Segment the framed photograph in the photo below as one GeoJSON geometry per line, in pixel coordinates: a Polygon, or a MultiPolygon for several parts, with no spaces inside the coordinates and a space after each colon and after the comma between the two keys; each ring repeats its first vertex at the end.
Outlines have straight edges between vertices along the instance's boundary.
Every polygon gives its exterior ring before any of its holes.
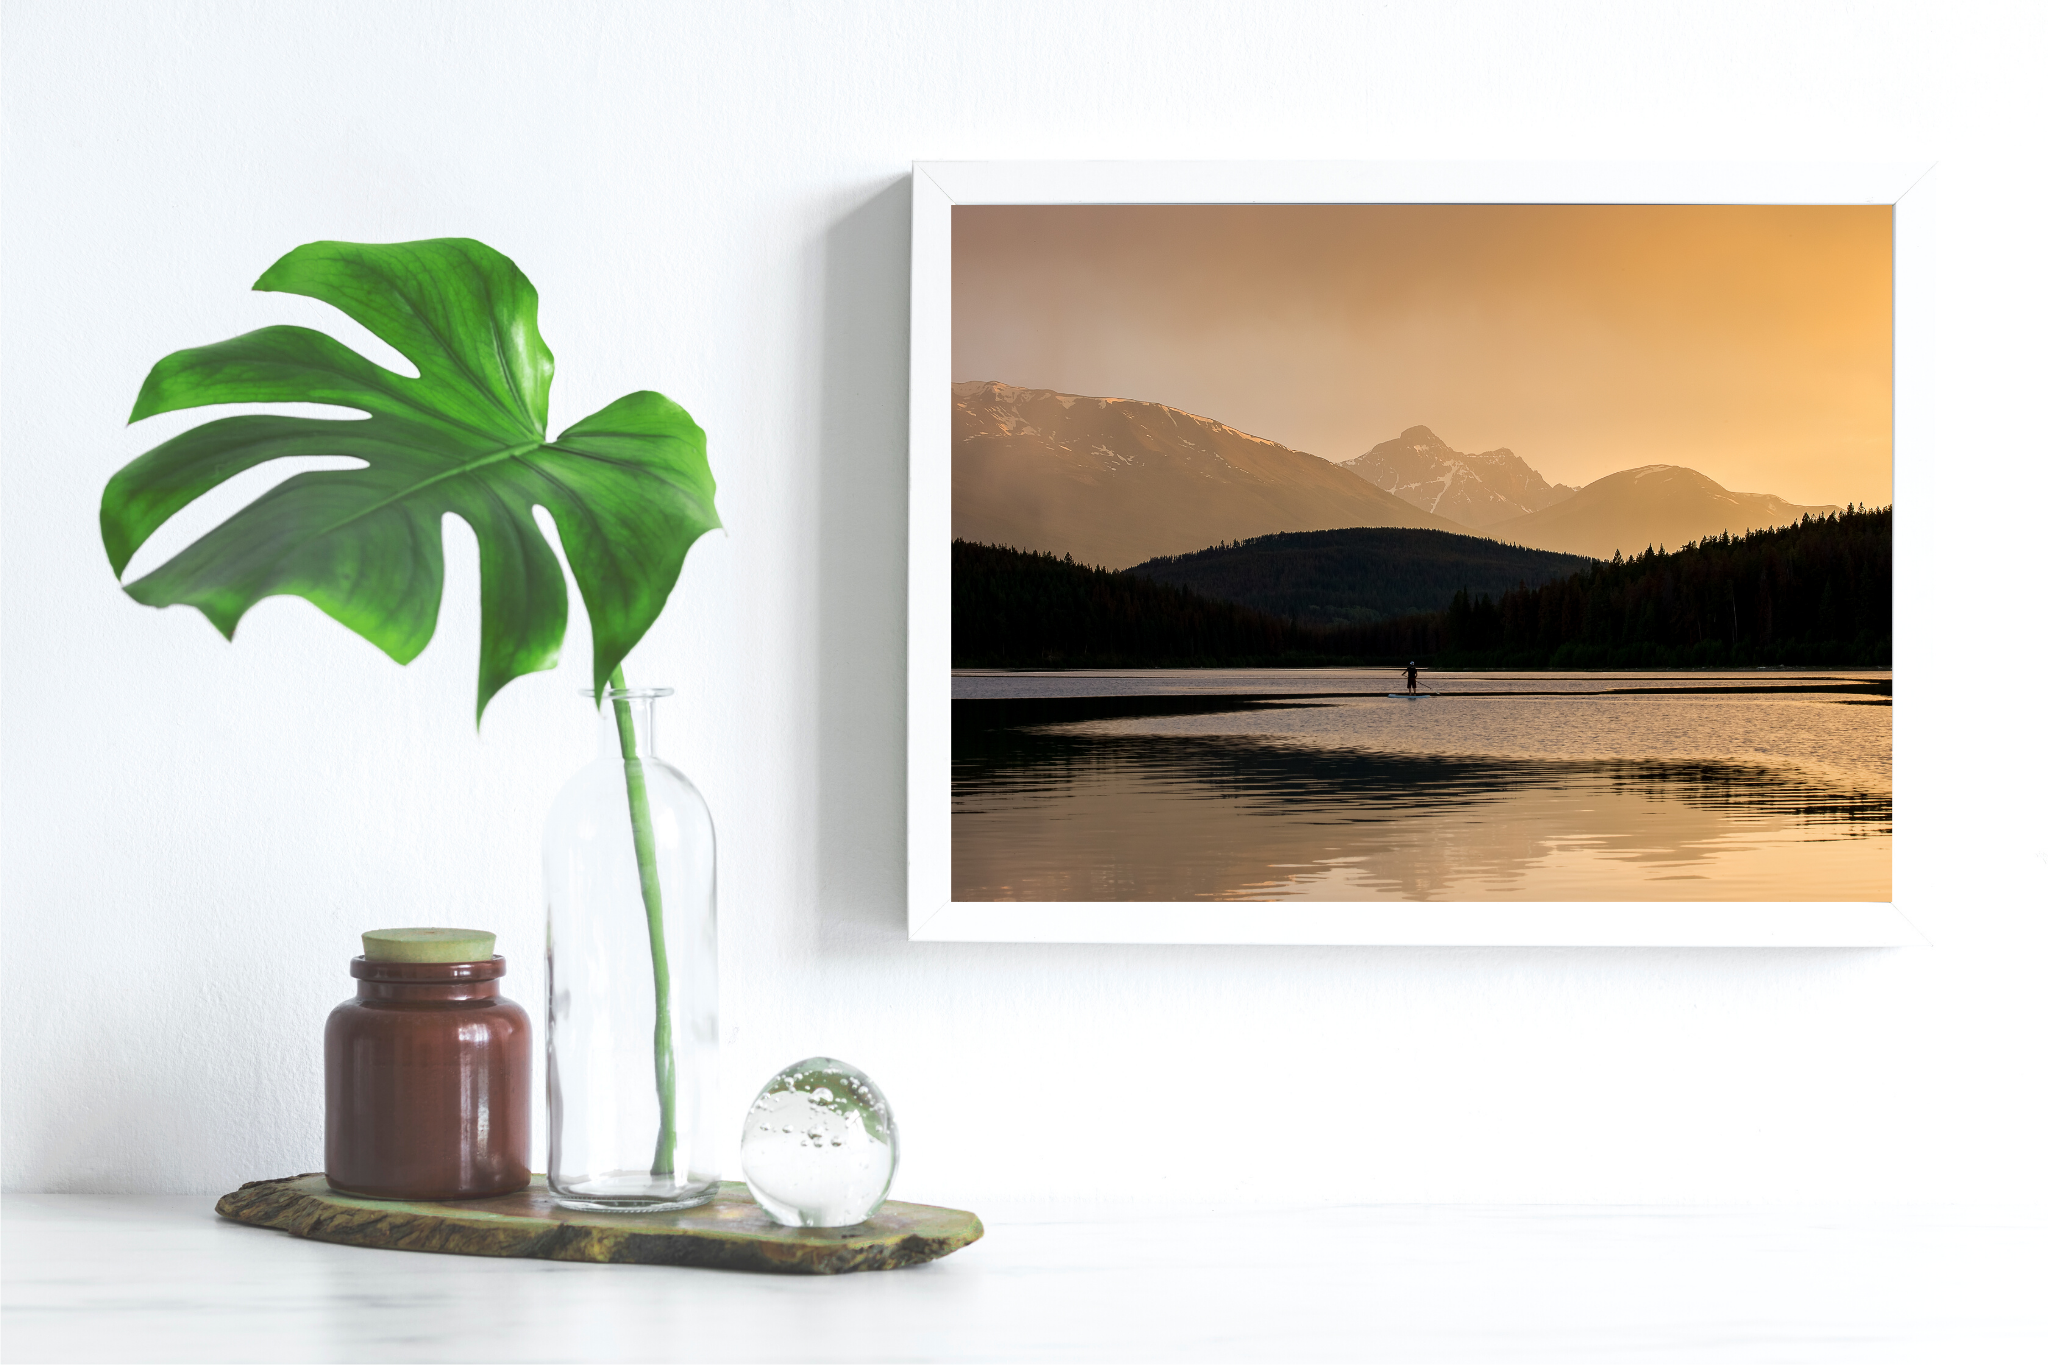
{"type": "Polygon", "coordinates": [[[1892,511],[1895,405],[1919,374],[1928,210],[1921,167],[942,162],[915,166],[909,415],[908,922],[914,940],[1288,944],[1874,946],[1925,942],[1893,898],[1892,511]]]}

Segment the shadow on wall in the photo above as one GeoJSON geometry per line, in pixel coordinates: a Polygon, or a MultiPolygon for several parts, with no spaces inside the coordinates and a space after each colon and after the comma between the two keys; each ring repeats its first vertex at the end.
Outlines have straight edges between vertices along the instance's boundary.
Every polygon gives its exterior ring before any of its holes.
{"type": "Polygon", "coordinates": [[[819,935],[830,942],[901,940],[905,935],[905,713],[907,510],[907,412],[911,182],[907,175],[890,182],[829,228],[824,238],[819,430],[820,507],[818,533],[819,673],[819,935]]]}
{"type": "MultiPolygon", "coordinates": [[[[907,175],[881,185],[827,229],[822,240],[822,304],[818,391],[818,867],[816,931],[828,957],[895,957],[907,951],[905,825],[908,369],[911,182],[907,175]]],[[[1630,999],[1679,991],[1806,995],[1828,978],[1856,979],[1895,957],[1897,949],[1375,948],[1045,944],[928,944],[919,959],[964,970],[953,984],[976,998],[1053,1000],[1088,1013],[1133,1054],[1171,1043],[1187,999],[1255,998],[1278,981],[1313,1019],[1322,1002],[1384,994],[1402,1010],[1467,1009],[1474,998],[1511,1017],[1509,997],[1531,997],[1547,1010],[1588,993],[1630,999]],[[1058,971],[1058,989],[1019,985],[1033,969],[1058,971]]]]}

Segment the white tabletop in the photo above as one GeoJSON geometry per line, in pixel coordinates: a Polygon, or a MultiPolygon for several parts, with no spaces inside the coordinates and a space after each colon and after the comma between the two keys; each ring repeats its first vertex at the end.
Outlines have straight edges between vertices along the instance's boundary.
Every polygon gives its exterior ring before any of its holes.
{"type": "Polygon", "coordinates": [[[361,1361],[1382,1360],[1404,1362],[1963,1362],[2048,1361],[2048,1218],[2040,1210],[1475,1207],[1381,1206],[1294,1210],[982,1210],[988,1236],[948,1259],[909,1270],[820,1278],[444,1256],[329,1246],[217,1219],[209,1198],[12,1195],[5,1200],[5,1358],[11,1361],[361,1361]]]}

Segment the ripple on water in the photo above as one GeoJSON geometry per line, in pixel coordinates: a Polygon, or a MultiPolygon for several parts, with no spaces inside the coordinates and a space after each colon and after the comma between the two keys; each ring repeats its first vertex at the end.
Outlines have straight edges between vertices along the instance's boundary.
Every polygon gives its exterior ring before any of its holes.
{"type": "Polygon", "coordinates": [[[1816,695],[1719,696],[1458,697],[1419,703],[1354,697],[1208,714],[1129,717],[993,732],[955,731],[954,896],[958,898],[1041,900],[1366,899],[1885,900],[1890,898],[1890,710],[1816,695]]]}

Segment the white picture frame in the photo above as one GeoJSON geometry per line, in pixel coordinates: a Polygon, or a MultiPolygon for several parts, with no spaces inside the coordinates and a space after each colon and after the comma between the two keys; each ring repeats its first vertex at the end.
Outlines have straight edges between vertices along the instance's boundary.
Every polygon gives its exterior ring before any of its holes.
{"type": "MultiPolygon", "coordinates": [[[[1648,164],[1224,162],[918,162],[913,166],[909,402],[907,708],[907,925],[916,941],[1348,945],[1879,947],[1927,943],[1897,902],[1113,902],[962,902],[951,899],[951,498],[952,207],[985,204],[1562,203],[1669,204],[1892,204],[1894,211],[1894,421],[1924,398],[1931,362],[1932,204],[1924,164],[1648,164]]],[[[1895,843],[1895,889],[1906,843],[1895,843]]],[[[1909,661],[1904,631],[1897,663],[1909,661]]]]}

